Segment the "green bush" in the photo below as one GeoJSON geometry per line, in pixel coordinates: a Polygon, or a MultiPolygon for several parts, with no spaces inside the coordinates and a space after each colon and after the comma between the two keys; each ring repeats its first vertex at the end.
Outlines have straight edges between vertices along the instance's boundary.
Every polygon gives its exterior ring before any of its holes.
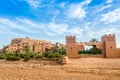
{"type": "Polygon", "coordinates": [[[5,59],[6,57],[4,54],[0,54],[0,59],[5,59]]]}
{"type": "Polygon", "coordinates": [[[56,57],[55,53],[52,53],[48,54],[47,58],[56,58],[56,57]]]}
{"type": "Polygon", "coordinates": [[[20,58],[24,58],[25,54],[23,53],[18,54],[20,55],[20,58]]]}
{"type": "Polygon", "coordinates": [[[60,54],[65,55],[66,53],[66,49],[60,49],[59,52],[60,54]]]}
{"type": "Polygon", "coordinates": [[[61,55],[61,53],[58,58],[62,58],[66,55],[61,55]]]}
{"type": "Polygon", "coordinates": [[[16,56],[14,55],[16,54],[10,51],[7,51],[5,54],[6,57],[12,56],[16,56]]]}
{"type": "Polygon", "coordinates": [[[9,56],[5,59],[8,60],[12,61],[16,61],[20,60],[20,57],[14,56],[9,56]]]}
{"type": "Polygon", "coordinates": [[[62,54],[58,53],[54,53],[56,58],[61,58],[62,56],[62,54]]]}
{"type": "Polygon", "coordinates": [[[20,53],[14,53],[15,56],[20,57],[20,53]]]}
{"type": "Polygon", "coordinates": [[[35,58],[42,58],[45,57],[41,54],[37,54],[36,53],[35,58]]]}
{"type": "Polygon", "coordinates": [[[91,51],[90,52],[93,54],[101,54],[101,50],[97,48],[93,48],[89,50],[91,51]]]}
{"type": "Polygon", "coordinates": [[[49,54],[48,54],[47,58],[60,58],[64,56],[59,53],[51,53],[49,54]]]}
{"type": "Polygon", "coordinates": [[[33,52],[29,52],[28,54],[30,58],[33,58],[35,55],[35,53],[33,52]]]}
{"type": "Polygon", "coordinates": [[[3,54],[7,51],[3,49],[1,51],[0,49],[0,54],[3,54]]]}
{"type": "Polygon", "coordinates": [[[24,61],[27,62],[30,60],[30,56],[26,55],[25,57],[24,55],[24,61]]]}
{"type": "Polygon", "coordinates": [[[92,48],[89,50],[81,50],[77,53],[82,54],[101,54],[102,53],[100,49],[96,48],[92,48]]]}
{"type": "Polygon", "coordinates": [[[47,57],[54,52],[50,51],[46,51],[48,52],[44,52],[43,55],[45,57],[47,57]]]}

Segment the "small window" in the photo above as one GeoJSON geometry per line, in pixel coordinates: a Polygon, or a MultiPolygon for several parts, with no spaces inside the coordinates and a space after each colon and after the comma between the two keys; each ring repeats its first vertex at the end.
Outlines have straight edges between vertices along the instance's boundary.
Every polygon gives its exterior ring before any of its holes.
{"type": "Polygon", "coordinates": [[[72,51],[72,46],[71,49],[72,51]]]}
{"type": "Polygon", "coordinates": [[[112,49],[112,45],[110,48],[112,49]]]}

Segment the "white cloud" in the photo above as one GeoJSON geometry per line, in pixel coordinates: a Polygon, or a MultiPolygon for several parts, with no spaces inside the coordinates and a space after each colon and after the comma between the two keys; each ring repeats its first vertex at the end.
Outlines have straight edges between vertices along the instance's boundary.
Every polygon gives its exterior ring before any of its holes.
{"type": "Polygon", "coordinates": [[[83,31],[84,30],[79,27],[75,27],[71,28],[70,25],[64,24],[57,24],[52,22],[48,24],[46,24],[46,28],[45,33],[46,33],[50,36],[54,36],[63,35],[78,35],[76,36],[81,37],[83,31]]]}
{"type": "Polygon", "coordinates": [[[100,33],[105,34],[112,34],[117,32],[117,29],[112,27],[106,27],[108,28],[103,28],[100,33]]]}
{"type": "Polygon", "coordinates": [[[84,30],[79,27],[76,27],[68,29],[68,31],[67,32],[71,34],[77,35],[81,35],[83,31],[84,30]]]}
{"type": "Polygon", "coordinates": [[[106,3],[112,3],[114,1],[112,0],[107,0],[106,3]]]}
{"type": "Polygon", "coordinates": [[[74,4],[70,5],[70,6],[66,14],[69,18],[73,18],[80,19],[84,18],[86,15],[86,10],[85,12],[86,8],[85,10],[86,6],[87,5],[92,1],[90,0],[86,0],[78,4],[74,4]]]}
{"type": "Polygon", "coordinates": [[[15,32],[8,28],[10,26],[1,25],[0,23],[0,32],[1,36],[6,36],[4,35],[11,36],[17,36],[22,34],[18,34],[20,33],[15,32]]]}
{"type": "Polygon", "coordinates": [[[72,5],[67,13],[69,13],[67,15],[71,18],[77,18],[81,19],[81,18],[85,17],[86,13],[84,9],[79,5],[72,5]]]}
{"type": "Polygon", "coordinates": [[[30,6],[35,8],[39,7],[39,6],[41,2],[41,0],[26,0],[29,5],[30,6]]]}
{"type": "MultiPolygon", "coordinates": [[[[6,31],[6,30],[10,33],[16,32],[18,35],[20,33],[20,34],[24,33],[27,34],[25,33],[36,34],[40,34],[42,32],[43,34],[43,32],[48,35],[53,36],[60,35],[66,33],[67,29],[68,29],[68,25],[66,24],[57,24],[53,22],[47,23],[40,23],[34,22],[28,19],[23,19],[17,18],[17,19],[13,21],[6,18],[0,18],[0,30],[2,30],[6,31]],[[22,32],[17,32],[18,31],[22,31],[22,32]],[[13,30],[17,30],[17,31],[13,31],[13,30]],[[11,32],[12,29],[13,32],[11,32]]],[[[0,32],[2,35],[3,33],[4,32],[0,32]]]]}
{"type": "Polygon", "coordinates": [[[47,34],[53,36],[51,35],[55,36],[53,35],[59,35],[65,33],[67,31],[68,25],[64,24],[56,24],[51,22],[51,23],[46,24],[45,28],[46,26],[46,32],[47,34]]]}
{"type": "Polygon", "coordinates": [[[63,1],[59,6],[62,8],[66,7],[65,6],[65,3],[63,1]]]}
{"type": "Polygon", "coordinates": [[[120,21],[120,9],[119,8],[112,11],[105,14],[100,15],[103,17],[99,20],[107,24],[109,23],[116,22],[120,21]]]}
{"type": "Polygon", "coordinates": [[[111,7],[111,5],[107,5],[105,6],[104,6],[100,9],[97,11],[100,12],[106,9],[111,7]]]}
{"type": "MultiPolygon", "coordinates": [[[[40,32],[37,30],[36,31],[32,29],[36,29],[34,27],[30,26],[30,23],[29,25],[27,21],[25,24],[25,21],[23,25],[23,22],[21,25],[21,22],[17,20],[13,21],[6,18],[0,18],[0,24],[2,25],[4,25],[0,27],[4,27],[3,26],[7,29],[5,30],[9,30],[9,32],[12,32],[10,30],[15,30],[13,29],[18,30],[25,32],[31,33],[35,34],[40,32]]],[[[20,19],[23,20],[25,19],[20,19]]],[[[18,31],[13,31],[16,32],[18,31]]]]}
{"type": "Polygon", "coordinates": [[[54,11],[54,15],[51,21],[54,22],[55,21],[57,16],[58,16],[59,12],[59,10],[55,10],[57,11],[54,11]]]}
{"type": "Polygon", "coordinates": [[[25,28],[21,26],[16,24],[15,22],[10,20],[6,18],[0,18],[0,23],[4,25],[8,25],[9,28],[16,28],[16,27],[20,29],[24,30],[25,28]]]}
{"type": "MultiPolygon", "coordinates": [[[[67,35],[80,35],[80,37],[83,31],[80,27],[70,27],[70,25],[62,23],[58,23],[60,24],[54,22],[46,23],[39,23],[32,21],[28,19],[22,19],[18,18],[14,21],[10,20],[6,18],[0,18],[0,30],[3,30],[4,28],[4,32],[6,29],[9,33],[13,34],[14,32],[16,35],[20,34],[19,35],[24,33],[27,34],[27,33],[32,34],[40,34],[40,32],[47,34],[48,36],[52,36],[67,35]],[[18,31],[23,31],[21,32],[16,32],[18,31]],[[2,27],[4,26],[8,26],[6,27],[2,27]],[[2,24],[3,26],[1,26],[2,24]],[[12,30],[13,32],[11,32],[12,30]],[[15,30],[17,31],[14,31],[15,30]]],[[[5,34],[2,32],[0,32],[1,34],[5,34]]]]}
{"type": "Polygon", "coordinates": [[[82,6],[90,4],[92,0],[86,0],[80,3],[82,6]]]}

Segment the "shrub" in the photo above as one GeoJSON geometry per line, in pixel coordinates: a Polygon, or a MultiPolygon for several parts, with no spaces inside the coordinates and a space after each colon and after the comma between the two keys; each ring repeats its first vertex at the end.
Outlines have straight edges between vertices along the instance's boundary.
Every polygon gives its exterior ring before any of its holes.
{"type": "Polygon", "coordinates": [[[35,53],[33,52],[29,52],[28,54],[30,58],[33,58],[35,55],[35,53]]]}
{"type": "Polygon", "coordinates": [[[52,53],[48,54],[47,58],[56,58],[56,57],[55,53],[52,53]]]}
{"type": "Polygon", "coordinates": [[[24,55],[24,61],[27,62],[30,60],[30,56],[26,55],[25,57],[24,55]]]}
{"type": "Polygon", "coordinates": [[[15,56],[20,57],[20,53],[14,53],[15,56]]]}
{"type": "Polygon", "coordinates": [[[45,57],[41,54],[37,54],[36,53],[35,58],[42,58],[45,57]]]}
{"type": "Polygon", "coordinates": [[[5,59],[6,57],[4,54],[0,54],[0,59],[5,59]]]}
{"type": "Polygon", "coordinates": [[[101,50],[97,48],[92,48],[89,50],[81,50],[80,49],[79,54],[101,54],[101,50]]]}
{"type": "Polygon", "coordinates": [[[60,53],[59,58],[62,58],[66,55],[61,55],[60,53]]]}
{"type": "Polygon", "coordinates": [[[3,54],[7,51],[3,49],[1,51],[0,49],[0,54],[3,54]]]}
{"type": "Polygon", "coordinates": [[[48,54],[47,58],[60,58],[64,56],[59,53],[51,53],[49,54],[48,54]]]}
{"type": "Polygon", "coordinates": [[[18,54],[20,55],[20,58],[24,58],[25,54],[22,53],[18,54]]]}
{"type": "Polygon", "coordinates": [[[55,57],[56,58],[60,58],[61,56],[61,54],[59,53],[54,53],[55,57]]]}
{"type": "Polygon", "coordinates": [[[59,52],[60,54],[65,55],[66,53],[66,49],[60,49],[59,52]]]}
{"type": "Polygon", "coordinates": [[[16,56],[14,55],[16,54],[10,51],[7,51],[5,54],[6,57],[12,56],[16,56]]]}
{"type": "Polygon", "coordinates": [[[50,51],[46,51],[48,52],[44,52],[43,56],[46,57],[47,57],[54,52],[50,51]]]}
{"type": "Polygon", "coordinates": [[[8,60],[12,61],[16,61],[20,60],[20,57],[14,56],[9,56],[5,59],[8,60]]]}
{"type": "Polygon", "coordinates": [[[85,54],[87,52],[85,50],[81,50],[80,49],[79,54],[85,54]]]}
{"type": "Polygon", "coordinates": [[[93,54],[101,54],[101,50],[97,48],[93,48],[89,50],[91,51],[90,52],[93,54]]]}

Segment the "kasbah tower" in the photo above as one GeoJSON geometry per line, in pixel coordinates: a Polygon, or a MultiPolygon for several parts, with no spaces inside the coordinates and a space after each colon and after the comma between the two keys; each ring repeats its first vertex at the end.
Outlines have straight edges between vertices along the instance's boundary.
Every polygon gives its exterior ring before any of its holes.
{"type": "Polygon", "coordinates": [[[95,47],[101,49],[102,53],[102,56],[105,58],[115,58],[120,57],[120,48],[116,48],[116,41],[115,34],[106,34],[102,36],[101,41],[102,42],[76,42],[76,36],[66,36],[66,55],[70,58],[78,58],[79,56],[78,52],[79,50],[83,50],[85,45],[92,45],[97,46],[95,47]]]}

